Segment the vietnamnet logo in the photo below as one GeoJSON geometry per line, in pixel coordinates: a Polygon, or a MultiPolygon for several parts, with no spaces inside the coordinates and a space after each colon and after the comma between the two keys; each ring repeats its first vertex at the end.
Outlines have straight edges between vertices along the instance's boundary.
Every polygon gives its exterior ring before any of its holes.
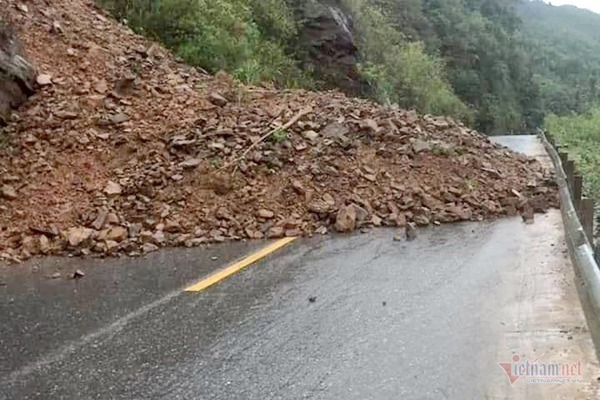
{"type": "Polygon", "coordinates": [[[513,355],[512,362],[498,362],[498,364],[504,371],[512,385],[523,377],[527,383],[550,383],[555,384],[578,383],[582,383],[582,362],[580,360],[575,363],[543,363],[539,361],[545,355],[544,354],[532,361],[528,360],[522,360],[519,355],[513,355]]]}

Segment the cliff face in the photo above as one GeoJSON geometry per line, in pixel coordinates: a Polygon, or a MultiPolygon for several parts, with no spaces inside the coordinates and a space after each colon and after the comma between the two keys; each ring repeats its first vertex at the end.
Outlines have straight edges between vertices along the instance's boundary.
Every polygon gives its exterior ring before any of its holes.
{"type": "Polygon", "coordinates": [[[21,105],[34,91],[34,86],[36,74],[34,69],[21,55],[21,49],[17,37],[8,24],[0,20],[0,125],[6,124],[10,118],[11,110],[21,105]]]}
{"type": "Polygon", "coordinates": [[[296,1],[295,8],[303,22],[300,37],[301,47],[305,51],[304,59],[305,63],[315,70],[318,77],[329,87],[340,89],[352,95],[360,94],[364,85],[357,71],[358,57],[358,51],[352,31],[352,19],[341,7],[337,1],[296,1]]]}

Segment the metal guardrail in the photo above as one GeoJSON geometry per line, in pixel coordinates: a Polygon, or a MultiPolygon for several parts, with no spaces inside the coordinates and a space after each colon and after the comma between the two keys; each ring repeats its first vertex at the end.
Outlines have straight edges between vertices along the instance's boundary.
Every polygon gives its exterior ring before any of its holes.
{"type": "Polygon", "coordinates": [[[567,244],[571,258],[577,273],[582,277],[585,283],[585,289],[595,315],[600,318],[600,273],[594,248],[594,201],[582,196],[583,179],[577,170],[574,162],[568,159],[568,154],[560,150],[560,146],[550,134],[541,133],[540,138],[552,160],[555,167],[559,189],[560,200],[566,239],[567,244]]]}

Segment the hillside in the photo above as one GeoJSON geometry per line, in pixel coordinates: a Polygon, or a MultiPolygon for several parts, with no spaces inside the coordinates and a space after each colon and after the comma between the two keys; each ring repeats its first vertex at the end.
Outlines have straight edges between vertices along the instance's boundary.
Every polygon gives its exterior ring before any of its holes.
{"type": "Polygon", "coordinates": [[[585,112],[592,104],[600,102],[600,15],[590,11],[570,6],[552,6],[539,0],[521,2],[517,10],[523,21],[523,34],[528,39],[527,44],[535,64],[536,77],[540,83],[546,111],[559,114],[574,112],[585,112]]]}
{"type": "Polygon", "coordinates": [[[600,100],[598,89],[598,31],[600,16],[572,7],[553,7],[540,0],[313,0],[309,1],[291,0],[180,0],[132,1],[96,0],[100,5],[137,32],[161,42],[188,63],[214,74],[223,69],[244,83],[270,85],[280,88],[331,89],[342,90],[348,95],[372,99],[380,103],[414,109],[418,112],[451,116],[487,134],[499,134],[533,132],[544,125],[545,116],[550,113],[584,112],[600,100]]]}
{"type": "Polygon", "coordinates": [[[4,132],[0,153],[0,253],[5,259],[23,259],[36,254],[133,255],[154,251],[161,246],[195,246],[227,240],[303,235],[386,226],[427,225],[524,213],[528,220],[533,211],[543,211],[557,201],[554,185],[538,163],[492,144],[486,137],[449,118],[428,116],[396,108],[384,108],[368,100],[352,99],[336,92],[283,91],[244,85],[222,73],[215,77],[181,63],[160,46],[140,37],[110,19],[94,3],[82,0],[31,1],[25,9],[15,0],[2,0],[3,17],[17,27],[29,60],[40,70],[38,93],[26,105],[14,113],[4,132]]]}

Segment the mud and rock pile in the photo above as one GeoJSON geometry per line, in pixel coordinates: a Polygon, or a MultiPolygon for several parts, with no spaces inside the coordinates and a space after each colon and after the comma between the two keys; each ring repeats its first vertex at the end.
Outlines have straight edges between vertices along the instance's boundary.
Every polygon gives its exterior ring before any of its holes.
{"type": "Polygon", "coordinates": [[[0,256],[17,261],[39,254],[139,255],[166,246],[194,246],[221,241],[346,232],[380,226],[402,227],[411,222],[419,226],[544,211],[558,202],[552,178],[537,162],[494,145],[487,138],[447,118],[424,117],[410,111],[387,109],[368,101],[348,98],[336,92],[281,91],[239,85],[224,75],[213,77],[180,63],[158,45],[146,41],[110,19],[90,1],[77,0],[29,1],[0,0],[0,7],[17,26],[28,56],[38,69],[39,92],[13,116],[0,147],[0,256]]]}

